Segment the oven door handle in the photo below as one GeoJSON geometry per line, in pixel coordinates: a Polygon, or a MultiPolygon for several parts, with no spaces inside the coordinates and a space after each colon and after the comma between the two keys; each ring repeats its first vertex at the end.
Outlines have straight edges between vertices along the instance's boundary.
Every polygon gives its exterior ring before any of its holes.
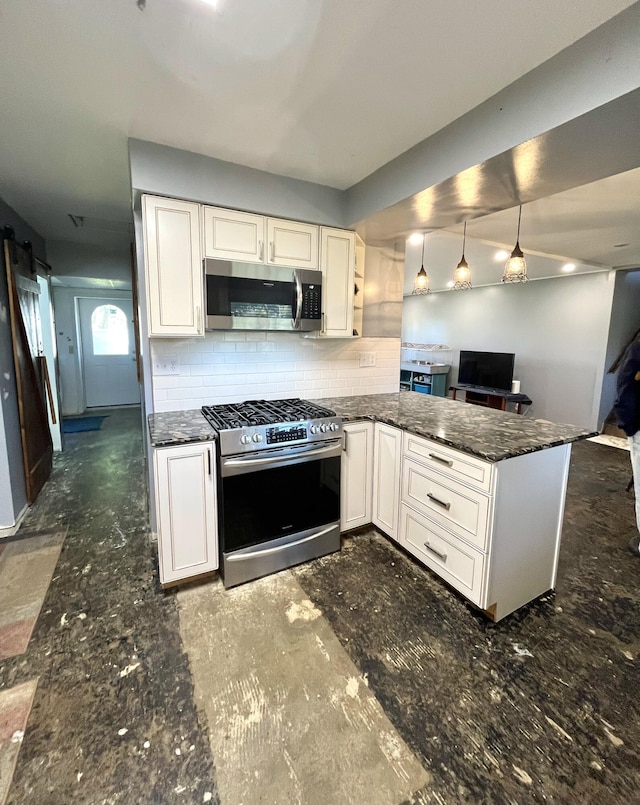
{"type": "Polygon", "coordinates": [[[311,460],[317,457],[334,455],[339,456],[342,451],[342,440],[335,440],[329,445],[304,451],[284,455],[260,457],[261,458],[243,457],[222,459],[221,466],[222,475],[225,476],[238,473],[244,470],[258,470],[262,467],[274,467],[311,460]]]}
{"type": "Polygon", "coordinates": [[[239,551],[235,554],[225,555],[225,562],[228,563],[238,562],[255,557],[261,557],[281,552],[285,549],[300,545],[322,536],[336,529],[336,524],[332,523],[329,527],[322,529],[295,541],[269,548],[262,549],[258,548],[253,551],[239,551]]]}
{"type": "Polygon", "coordinates": [[[300,329],[303,303],[303,288],[299,270],[293,270],[293,278],[295,285],[295,301],[296,307],[294,316],[292,320],[292,327],[296,330],[300,329]]]}

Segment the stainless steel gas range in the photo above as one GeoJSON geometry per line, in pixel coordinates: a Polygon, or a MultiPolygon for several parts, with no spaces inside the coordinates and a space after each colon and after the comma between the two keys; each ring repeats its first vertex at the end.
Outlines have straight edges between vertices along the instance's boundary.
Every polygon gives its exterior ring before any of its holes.
{"type": "Polygon", "coordinates": [[[224,584],[227,588],[338,550],[340,546],[340,470],[342,446],[342,421],[334,412],[300,398],[274,401],[256,400],[237,404],[204,406],[201,411],[218,434],[218,495],[221,572],[224,584]]]}

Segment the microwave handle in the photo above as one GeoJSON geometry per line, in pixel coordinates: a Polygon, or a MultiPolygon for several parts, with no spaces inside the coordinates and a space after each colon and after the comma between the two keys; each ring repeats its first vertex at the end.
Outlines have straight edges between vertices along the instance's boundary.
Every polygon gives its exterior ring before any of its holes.
{"type": "Polygon", "coordinates": [[[293,270],[293,278],[296,287],[295,292],[295,303],[296,307],[294,316],[292,322],[293,329],[297,330],[300,329],[303,303],[303,289],[299,270],[293,270]]]}

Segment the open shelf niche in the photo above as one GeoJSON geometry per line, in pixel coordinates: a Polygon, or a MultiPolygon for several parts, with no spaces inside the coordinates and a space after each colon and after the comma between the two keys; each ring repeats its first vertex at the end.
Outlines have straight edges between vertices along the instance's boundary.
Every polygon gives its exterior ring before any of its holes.
{"type": "Polygon", "coordinates": [[[451,348],[444,344],[431,344],[403,342],[401,352],[401,368],[400,389],[415,391],[441,397],[447,396],[447,378],[451,366],[447,360],[452,352],[451,348]]]}

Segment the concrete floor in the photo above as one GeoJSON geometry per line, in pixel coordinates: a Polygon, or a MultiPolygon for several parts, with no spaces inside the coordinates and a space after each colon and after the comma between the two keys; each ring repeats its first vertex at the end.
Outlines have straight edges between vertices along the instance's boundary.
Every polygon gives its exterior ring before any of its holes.
{"type": "Polygon", "coordinates": [[[26,532],[68,528],[61,556],[25,655],[0,661],[0,692],[36,677],[38,682],[8,802],[67,803],[309,803],[619,803],[640,802],[640,705],[636,696],[640,669],[639,562],[625,548],[634,527],[633,497],[624,491],[630,473],[628,453],[602,444],[580,443],[573,450],[557,590],[494,625],[373,529],[346,539],[341,552],[225,593],[218,580],[167,593],[158,586],[155,547],[149,542],[139,411],[112,411],[101,431],[74,435],[55,462],[53,476],[22,525],[26,532]]]}

